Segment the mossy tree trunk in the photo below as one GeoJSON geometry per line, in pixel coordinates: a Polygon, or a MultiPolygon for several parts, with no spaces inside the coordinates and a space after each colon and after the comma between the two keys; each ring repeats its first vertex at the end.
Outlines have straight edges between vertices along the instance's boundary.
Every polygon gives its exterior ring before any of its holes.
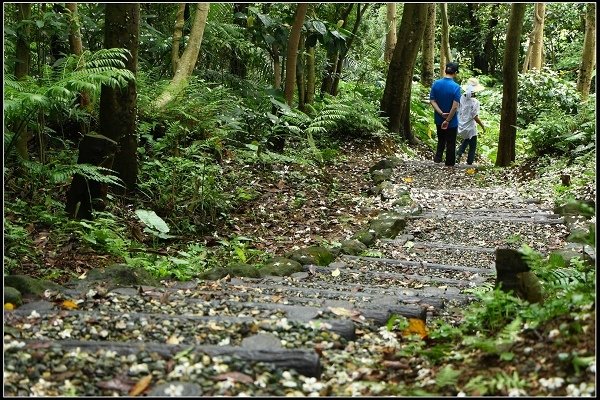
{"type": "Polygon", "coordinates": [[[432,85],[434,76],[435,43],[435,31],[436,9],[436,3],[429,3],[428,7],[426,24],[423,37],[422,48],[422,59],[421,78],[421,82],[424,86],[429,87],[432,85]]]}
{"type": "Polygon", "coordinates": [[[516,135],[517,111],[518,71],[518,61],[523,23],[526,7],[527,5],[523,3],[512,3],[505,43],[505,51],[503,65],[503,93],[499,137],[496,166],[506,167],[515,160],[516,155],[515,151],[516,135]]]}
{"type": "Polygon", "coordinates": [[[595,22],[596,18],[596,5],[593,3],[587,3],[586,8],[585,33],[581,65],[579,71],[577,85],[577,89],[581,94],[583,100],[587,99],[589,95],[593,71],[595,67],[596,57],[596,49],[595,51],[596,40],[595,36],[596,32],[595,22]]]}
{"type": "MultiPolygon", "coordinates": [[[[29,75],[30,71],[31,56],[30,47],[30,25],[24,21],[31,20],[31,4],[27,3],[20,3],[16,5],[16,20],[21,23],[21,27],[17,32],[16,48],[15,77],[19,80],[29,75]]],[[[17,137],[15,143],[16,150],[19,156],[25,160],[29,160],[28,143],[32,136],[28,130],[26,124],[23,124],[20,132],[16,132],[17,137]]]]}
{"type": "MultiPolygon", "coordinates": [[[[384,59],[385,63],[389,63],[392,57],[394,48],[396,44],[397,40],[397,36],[396,31],[397,27],[396,20],[396,3],[386,3],[386,13],[387,29],[384,59]]],[[[434,3],[431,4],[435,5],[434,3]]]]}
{"type": "Polygon", "coordinates": [[[167,87],[158,97],[154,102],[153,106],[158,109],[162,109],[175,98],[178,93],[187,85],[187,79],[191,76],[196,64],[200,49],[209,9],[209,3],[198,3],[196,9],[196,13],[189,40],[183,53],[178,63],[178,66],[173,78],[167,87]]]}
{"type": "Polygon", "coordinates": [[[284,91],[284,96],[288,105],[292,106],[294,88],[296,79],[296,66],[302,26],[304,22],[308,7],[308,3],[298,3],[295,13],[293,25],[292,25],[288,42],[287,56],[286,59],[286,75],[284,91]]]}
{"type": "MultiPolygon", "coordinates": [[[[83,47],[80,26],[80,22],[77,3],[66,3],[65,5],[70,14],[69,21],[69,45],[71,54],[82,56],[83,52],[83,47]]],[[[88,107],[91,101],[89,93],[86,90],[79,93],[78,101],[80,108],[84,109],[88,107]]],[[[85,128],[82,123],[80,130],[81,134],[85,134],[85,128]]]]}
{"type": "Polygon", "coordinates": [[[186,7],[186,3],[179,3],[177,12],[172,42],[171,59],[173,76],[176,74],[180,58],[180,44],[183,33],[183,30],[185,21],[184,16],[186,7]]]}
{"type": "Polygon", "coordinates": [[[399,132],[405,140],[412,144],[416,143],[410,124],[410,105],[413,71],[426,23],[428,7],[428,3],[405,3],[403,11],[398,36],[400,40],[396,45],[390,64],[387,75],[383,98],[381,102],[381,111],[389,118],[388,127],[392,132],[399,132]]]}

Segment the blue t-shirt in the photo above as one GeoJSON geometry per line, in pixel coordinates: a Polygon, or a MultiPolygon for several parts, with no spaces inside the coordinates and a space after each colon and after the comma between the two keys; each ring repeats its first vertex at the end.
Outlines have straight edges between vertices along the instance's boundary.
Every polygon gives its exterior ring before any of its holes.
{"type": "MultiPolygon", "coordinates": [[[[460,103],[461,93],[461,87],[451,78],[444,77],[435,81],[434,82],[431,88],[429,100],[435,100],[444,113],[450,112],[454,100],[460,103]]],[[[448,126],[450,128],[454,128],[458,127],[458,112],[456,112],[453,117],[448,126]]],[[[436,125],[441,125],[445,119],[434,110],[434,119],[436,125]]]]}

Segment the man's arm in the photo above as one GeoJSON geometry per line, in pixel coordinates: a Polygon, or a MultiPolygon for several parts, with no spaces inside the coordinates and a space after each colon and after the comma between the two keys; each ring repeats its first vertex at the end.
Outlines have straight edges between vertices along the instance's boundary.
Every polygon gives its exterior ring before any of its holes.
{"type": "Polygon", "coordinates": [[[437,113],[442,116],[443,116],[443,112],[435,100],[431,99],[430,102],[436,113],[437,113]]]}
{"type": "Polygon", "coordinates": [[[457,109],[458,109],[459,104],[460,103],[455,100],[454,100],[450,111],[447,115],[441,126],[442,129],[447,129],[449,122],[451,121],[455,114],[457,109]]]}

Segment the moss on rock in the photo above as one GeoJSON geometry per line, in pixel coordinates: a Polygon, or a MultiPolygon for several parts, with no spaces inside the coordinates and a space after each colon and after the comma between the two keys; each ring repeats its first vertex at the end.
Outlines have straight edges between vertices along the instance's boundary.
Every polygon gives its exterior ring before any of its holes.
{"type": "Polygon", "coordinates": [[[14,288],[22,294],[31,294],[40,296],[48,289],[61,292],[65,290],[63,287],[51,281],[38,279],[25,275],[9,275],[4,277],[4,285],[14,288]]]}

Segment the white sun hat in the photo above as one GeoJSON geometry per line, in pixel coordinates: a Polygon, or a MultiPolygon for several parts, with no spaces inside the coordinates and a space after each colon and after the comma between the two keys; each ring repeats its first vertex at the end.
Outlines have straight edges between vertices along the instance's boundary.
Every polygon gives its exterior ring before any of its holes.
{"type": "Polygon", "coordinates": [[[479,83],[478,79],[474,77],[470,77],[472,78],[469,78],[466,84],[463,88],[465,91],[472,92],[478,92],[485,89],[485,87],[479,83]]]}

